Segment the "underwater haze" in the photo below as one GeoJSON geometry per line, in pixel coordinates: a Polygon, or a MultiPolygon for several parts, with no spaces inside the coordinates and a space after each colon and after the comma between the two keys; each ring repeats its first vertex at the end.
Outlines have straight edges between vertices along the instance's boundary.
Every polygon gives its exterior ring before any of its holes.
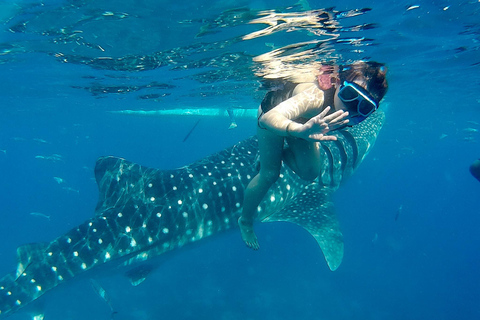
{"type": "MultiPolygon", "coordinates": [[[[345,243],[344,259],[337,271],[330,271],[314,238],[296,225],[281,222],[256,225],[261,249],[255,252],[245,246],[237,229],[167,254],[147,280],[134,288],[122,273],[101,270],[67,283],[46,294],[32,307],[42,309],[47,320],[111,319],[110,307],[92,286],[91,277],[107,292],[117,320],[175,319],[242,320],[324,319],[329,320],[480,319],[480,183],[469,173],[469,167],[480,155],[480,0],[363,1],[265,0],[180,1],[164,0],[68,0],[22,1],[2,0],[0,10],[0,277],[17,269],[16,248],[27,243],[49,242],[93,216],[99,193],[94,177],[95,161],[102,156],[114,155],[150,167],[167,170],[184,166],[256,134],[256,118],[237,117],[234,129],[228,116],[186,116],[186,109],[256,110],[266,91],[262,83],[278,71],[259,57],[268,57],[294,69],[322,60],[343,63],[361,60],[384,62],[388,68],[389,91],[381,105],[387,118],[375,145],[355,174],[335,193],[334,200],[345,243]],[[328,15],[328,22],[304,23],[280,20],[283,13],[300,20],[312,15],[328,15]],[[250,22],[271,13],[270,25],[250,22]],[[157,115],[157,110],[177,110],[184,115],[157,115]]],[[[28,306],[8,318],[13,320],[32,319],[28,306]]]]}

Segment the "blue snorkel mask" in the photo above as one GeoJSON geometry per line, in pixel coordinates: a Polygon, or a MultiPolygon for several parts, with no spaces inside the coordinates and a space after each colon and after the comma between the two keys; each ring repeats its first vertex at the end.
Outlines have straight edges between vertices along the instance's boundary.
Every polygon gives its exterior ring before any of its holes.
{"type": "Polygon", "coordinates": [[[349,121],[348,126],[352,126],[357,124],[361,122],[367,118],[371,114],[378,109],[379,105],[369,93],[363,88],[355,83],[351,82],[344,81],[342,85],[339,90],[338,95],[339,99],[343,102],[350,111],[355,112],[355,115],[351,117],[348,117],[349,121]]]}

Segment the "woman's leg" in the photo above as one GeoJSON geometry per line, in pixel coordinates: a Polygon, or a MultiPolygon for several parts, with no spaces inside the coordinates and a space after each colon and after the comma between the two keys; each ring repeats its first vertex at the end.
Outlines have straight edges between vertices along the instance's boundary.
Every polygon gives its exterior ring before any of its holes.
{"type": "Polygon", "coordinates": [[[242,214],[239,219],[239,224],[241,232],[242,238],[247,245],[256,251],[259,247],[258,241],[253,229],[253,223],[257,208],[260,203],[272,184],[277,180],[281,169],[284,138],[274,134],[266,130],[258,128],[257,132],[259,148],[260,162],[260,171],[250,182],[245,190],[242,214]]]}
{"type": "Polygon", "coordinates": [[[308,181],[313,180],[318,177],[320,169],[320,145],[316,142],[309,142],[301,139],[289,138],[288,141],[288,148],[285,149],[283,155],[283,159],[288,166],[301,178],[308,181]]]}

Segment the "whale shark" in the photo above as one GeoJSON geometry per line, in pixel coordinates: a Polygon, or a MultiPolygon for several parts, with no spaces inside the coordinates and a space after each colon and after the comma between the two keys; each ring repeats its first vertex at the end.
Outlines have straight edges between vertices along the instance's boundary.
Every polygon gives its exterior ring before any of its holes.
{"type": "MultiPolygon", "coordinates": [[[[241,213],[244,191],[247,185],[257,172],[258,145],[256,138],[252,137],[236,144],[231,147],[186,166],[172,170],[162,170],[146,167],[114,156],[102,157],[96,161],[95,176],[99,191],[99,198],[93,217],[50,242],[22,245],[17,250],[18,268],[0,279],[0,318],[8,316],[31,303],[49,291],[77,276],[91,272],[101,266],[108,268],[127,267],[142,271],[132,273],[132,284],[138,284],[148,276],[148,266],[142,269],[142,264],[148,260],[186,245],[237,227],[237,220],[241,213]]],[[[279,179],[271,188],[258,208],[256,218],[258,222],[287,221],[303,227],[317,242],[331,271],[336,270],[342,262],[344,248],[342,232],[330,196],[356,169],[371,149],[384,122],[384,112],[378,111],[366,120],[353,127],[335,131],[337,141],[326,141],[319,144],[322,155],[321,172],[315,181],[301,180],[288,166],[283,166],[279,179]]]]}

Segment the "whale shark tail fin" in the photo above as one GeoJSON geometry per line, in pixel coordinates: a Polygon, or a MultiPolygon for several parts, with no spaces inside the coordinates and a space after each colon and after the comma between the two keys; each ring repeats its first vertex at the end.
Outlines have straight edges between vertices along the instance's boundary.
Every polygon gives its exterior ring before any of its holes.
{"type": "Polygon", "coordinates": [[[317,184],[313,184],[306,187],[304,192],[303,192],[292,200],[290,205],[287,206],[280,211],[265,218],[261,222],[285,221],[297,224],[309,232],[315,239],[319,245],[323,253],[330,270],[334,271],[339,267],[342,261],[344,249],[343,238],[336,215],[333,203],[330,199],[331,189],[327,187],[323,187],[317,184]]]}

